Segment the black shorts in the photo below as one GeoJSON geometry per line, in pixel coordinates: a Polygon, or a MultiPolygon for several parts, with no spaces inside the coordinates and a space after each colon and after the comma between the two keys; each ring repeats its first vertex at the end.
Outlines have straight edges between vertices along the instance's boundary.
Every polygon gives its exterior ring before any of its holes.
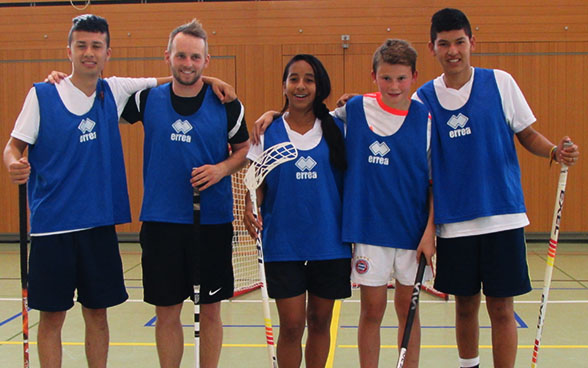
{"type": "Polygon", "coordinates": [[[78,231],[60,234],[41,236],[32,236],[29,267],[28,288],[28,303],[31,308],[43,311],[52,312],[69,310],[73,305],[74,293],[77,289],[77,301],[85,307],[95,309],[106,308],[123,303],[128,297],[124,284],[123,269],[118,244],[117,235],[114,226],[104,226],[78,231]]]}
{"type": "Polygon", "coordinates": [[[436,274],[434,286],[439,291],[460,296],[471,296],[479,293],[482,284],[484,294],[493,297],[510,297],[528,293],[531,289],[530,280],[526,257],[526,244],[523,228],[480,235],[454,238],[437,238],[437,253],[436,274]]]}
{"type": "Polygon", "coordinates": [[[327,299],[341,299],[351,296],[351,285],[350,280],[351,266],[351,262],[350,258],[341,259],[312,261],[299,261],[269,262],[265,263],[265,269],[268,289],[268,293],[271,298],[278,299],[294,297],[302,294],[307,291],[313,295],[327,299]]]}
{"type": "Polygon", "coordinates": [[[191,224],[182,224],[151,222],[143,222],[140,234],[142,252],[142,261],[144,296],[144,301],[157,306],[167,306],[179,304],[189,297],[193,300],[193,286],[200,278],[200,304],[209,304],[233,297],[234,280],[232,262],[232,244],[233,230],[232,223],[213,225],[200,225],[200,238],[196,232],[196,227],[191,224]]]}

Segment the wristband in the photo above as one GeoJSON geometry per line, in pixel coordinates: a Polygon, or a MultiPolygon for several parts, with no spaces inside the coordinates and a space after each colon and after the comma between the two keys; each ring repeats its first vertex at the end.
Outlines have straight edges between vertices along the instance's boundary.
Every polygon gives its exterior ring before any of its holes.
{"type": "Polygon", "coordinates": [[[551,149],[549,154],[550,160],[549,164],[551,165],[553,161],[558,162],[558,161],[556,157],[557,150],[558,146],[556,145],[554,145],[551,149]]]}

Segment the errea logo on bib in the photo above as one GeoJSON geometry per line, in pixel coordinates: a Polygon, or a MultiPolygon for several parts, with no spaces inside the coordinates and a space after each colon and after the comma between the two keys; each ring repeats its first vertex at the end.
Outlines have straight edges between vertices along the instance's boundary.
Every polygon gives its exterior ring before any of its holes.
{"type": "Polygon", "coordinates": [[[178,119],[171,125],[175,132],[176,133],[172,133],[170,139],[173,141],[177,141],[189,143],[191,142],[191,136],[186,134],[193,129],[192,125],[186,120],[182,120],[178,119]]]}
{"type": "Polygon", "coordinates": [[[368,156],[368,162],[372,164],[385,165],[389,165],[389,160],[386,156],[390,151],[390,149],[385,142],[381,143],[375,140],[369,147],[372,154],[368,156]]]}
{"type": "Polygon", "coordinates": [[[95,140],[97,137],[97,133],[92,131],[96,124],[93,120],[92,120],[88,118],[84,119],[82,119],[82,120],[78,126],[78,128],[81,132],[82,134],[80,137],[80,142],[83,143],[91,140],[95,140]]]}
{"type": "Polygon", "coordinates": [[[300,180],[309,179],[318,179],[318,173],[312,170],[317,164],[315,160],[310,156],[306,157],[301,157],[296,161],[295,165],[300,171],[296,173],[296,179],[300,180]]]}
{"type": "Polygon", "coordinates": [[[452,116],[447,123],[453,130],[450,130],[449,133],[450,138],[456,138],[467,135],[471,135],[471,131],[470,127],[466,127],[467,121],[468,123],[469,118],[461,113],[460,112],[457,116],[453,115],[452,116]]]}

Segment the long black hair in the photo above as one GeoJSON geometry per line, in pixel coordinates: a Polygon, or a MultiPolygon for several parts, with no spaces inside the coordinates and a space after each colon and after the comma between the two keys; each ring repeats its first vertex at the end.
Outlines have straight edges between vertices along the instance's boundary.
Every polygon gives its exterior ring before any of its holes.
{"type": "MultiPolygon", "coordinates": [[[[292,64],[298,61],[306,61],[312,68],[314,73],[316,89],[315,98],[313,102],[313,112],[318,119],[320,119],[323,135],[329,148],[329,156],[331,164],[336,168],[343,171],[347,168],[347,163],[345,155],[345,150],[343,134],[336,124],[327,107],[323,101],[330,95],[331,89],[330,79],[326,70],[320,60],[313,55],[305,54],[297,54],[286,64],[283,75],[282,83],[285,83],[288,77],[290,68],[292,64]]],[[[285,103],[281,111],[281,115],[289,108],[289,100],[286,98],[285,103]]]]}

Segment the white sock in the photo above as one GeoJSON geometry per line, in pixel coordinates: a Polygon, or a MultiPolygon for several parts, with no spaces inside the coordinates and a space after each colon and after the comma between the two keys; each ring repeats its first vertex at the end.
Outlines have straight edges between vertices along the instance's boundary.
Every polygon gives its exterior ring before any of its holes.
{"type": "Polygon", "coordinates": [[[478,367],[480,363],[480,360],[479,355],[478,357],[467,359],[459,358],[459,363],[462,368],[478,367]]]}

